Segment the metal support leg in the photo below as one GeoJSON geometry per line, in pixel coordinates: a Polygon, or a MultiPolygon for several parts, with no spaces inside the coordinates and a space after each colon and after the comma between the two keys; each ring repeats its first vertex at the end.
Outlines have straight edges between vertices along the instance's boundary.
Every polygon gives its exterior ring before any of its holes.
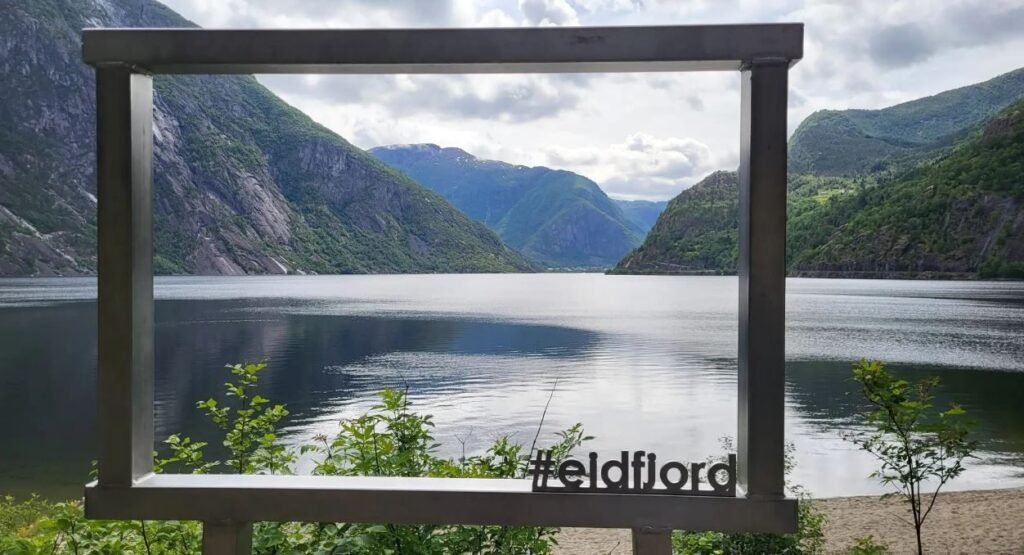
{"type": "Polygon", "coordinates": [[[787,156],[786,134],[788,61],[780,59],[755,60],[741,71],[741,156],[739,178],[740,199],[738,276],[739,280],[738,419],[738,482],[749,498],[780,498],[784,496],[785,269],[787,156]]]}
{"type": "Polygon", "coordinates": [[[252,523],[225,522],[203,522],[203,544],[202,551],[203,555],[250,555],[252,551],[252,523]]]}
{"type": "Polygon", "coordinates": [[[100,445],[98,456],[98,479],[101,486],[126,487],[152,471],[154,403],[152,236],[152,79],[123,66],[97,68],[96,83],[97,120],[98,271],[98,394],[100,445]]]}
{"type": "Polygon", "coordinates": [[[645,527],[632,529],[632,551],[634,555],[672,555],[671,530],[664,528],[658,528],[645,527]]]}

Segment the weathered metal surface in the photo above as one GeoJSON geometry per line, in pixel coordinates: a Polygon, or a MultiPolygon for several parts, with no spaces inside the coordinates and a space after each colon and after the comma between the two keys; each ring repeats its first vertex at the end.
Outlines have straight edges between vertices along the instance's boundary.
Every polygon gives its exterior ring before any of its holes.
{"type": "Polygon", "coordinates": [[[671,529],[792,533],[797,523],[797,501],[784,498],[784,306],[787,70],[802,54],[802,24],[659,27],[338,31],[103,29],[83,32],[83,58],[97,68],[97,105],[99,292],[99,481],[86,487],[86,513],[90,518],[204,520],[204,553],[243,553],[249,549],[252,521],[319,521],[633,528],[636,553],[668,554],[671,529]],[[739,268],[740,297],[738,371],[738,497],[610,493],[532,492],[529,480],[191,475],[152,475],[153,421],[152,165],[152,80],[145,73],[471,73],[681,71],[725,69],[742,71],[739,268]]]}
{"type": "Polygon", "coordinates": [[[736,70],[744,63],[760,57],[776,57],[795,61],[803,55],[803,25],[792,23],[771,24],[629,27],[573,27],[464,29],[332,30],[86,29],[83,34],[83,55],[87,63],[99,66],[110,63],[125,63],[153,73],[520,73],[736,70]]]}
{"type": "Polygon", "coordinates": [[[158,520],[360,522],[406,524],[449,524],[634,528],[645,526],[726,531],[793,532],[796,524],[796,500],[786,499],[752,501],[741,497],[696,497],[643,494],[585,494],[531,492],[530,480],[381,477],[273,476],[247,475],[152,475],[128,488],[107,488],[91,484],[86,489],[86,513],[89,518],[158,520]]]}
{"type": "Polygon", "coordinates": [[[203,523],[202,540],[202,552],[206,554],[229,555],[239,555],[252,554],[252,524],[233,521],[208,521],[203,523]]]}
{"type": "Polygon", "coordinates": [[[787,134],[787,60],[757,60],[741,72],[741,127],[739,184],[740,194],[738,277],[739,281],[738,422],[739,484],[750,498],[784,497],[785,266],[787,134]]]}
{"type": "Polygon", "coordinates": [[[632,529],[632,551],[634,555],[672,555],[671,529],[663,528],[655,528],[649,527],[637,528],[632,529]]]}
{"type": "Polygon", "coordinates": [[[98,464],[99,480],[106,485],[125,486],[152,471],[154,374],[153,345],[152,230],[152,79],[148,76],[136,74],[122,66],[97,70],[96,89],[97,100],[98,368],[97,398],[100,438],[98,464]]]}

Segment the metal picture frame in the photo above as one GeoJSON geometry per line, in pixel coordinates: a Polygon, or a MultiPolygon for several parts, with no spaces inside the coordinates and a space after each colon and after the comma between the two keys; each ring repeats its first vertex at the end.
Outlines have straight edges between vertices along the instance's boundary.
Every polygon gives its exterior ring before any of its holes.
{"type": "Polygon", "coordinates": [[[769,24],[576,28],[321,30],[84,29],[83,58],[96,69],[98,218],[99,432],[98,479],[84,488],[87,518],[202,520],[204,553],[246,553],[250,548],[252,521],[357,522],[632,528],[634,554],[670,554],[672,529],[793,533],[797,524],[797,501],[786,497],[784,482],[784,352],[787,95],[789,68],[803,56],[803,24],[769,24]],[[741,77],[738,382],[737,494],[727,497],[609,493],[531,492],[529,480],[233,475],[154,475],[154,334],[152,202],[153,136],[153,75],[168,73],[212,74],[251,73],[511,73],[691,71],[740,71],[741,77]]]}

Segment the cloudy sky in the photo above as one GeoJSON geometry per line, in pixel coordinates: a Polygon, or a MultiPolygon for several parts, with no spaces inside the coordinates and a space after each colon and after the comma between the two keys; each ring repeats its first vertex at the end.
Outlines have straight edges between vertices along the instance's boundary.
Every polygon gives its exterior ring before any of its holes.
{"type": "MultiPolygon", "coordinates": [[[[595,75],[379,76],[260,76],[262,82],[291,103],[361,147],[424,142],[460,147],[480,157],[569,169],[594,179],[612,196],[622,198],[668,199],[715,169],[734,169],[737,164],[739,77],[734,73],[595,75]]],[[[205,27],[315,28],[478,27],[555,25],[621,25],[762,22],[805,22],[805,57],[791,72],[789,131],[816,109],[877,108],[985,80],[1024,65],[1024,0],[290,0],[162,0],[184,16],[205,27]]]]}

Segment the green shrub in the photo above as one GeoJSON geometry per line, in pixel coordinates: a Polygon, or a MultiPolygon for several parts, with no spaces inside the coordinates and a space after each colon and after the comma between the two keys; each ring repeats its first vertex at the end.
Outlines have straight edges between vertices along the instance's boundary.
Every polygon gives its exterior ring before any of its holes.
{"type": "Polygon", "coordinates": [[[800,498],[798,513],[798,531],[793,534],[697,532],[680,531],[673,534],[673,552],[686,555],[744,555],[783,554],[807,554],[822,553],[824,545],[824,533],[825,515],[816,508],[811,498],[805,495],[800,498]]]}
{"type": "Polygon", "coordinates": [[[875,542],[873,536],[869,535],[867,536],[855,538],[855,544],[847,550],[847,555],[885,555],[889,553],[889,549],[886,545],[875,542]]]}
{"type": "MultiPolygon", "coordinates": [[[[795,446],[791,443],[786,445],[785,456],[785,469],[787,480],[787,488],[799,499],[798,516],[798,531],[793,534],[703,532],[695,531],[678,531],[673,534],[673,552],[685,555],[720,555],[809,554],[821,553],[824,548],[824,529],[826,518],[824,514],[816,508],[810,496],[801,485],[790,482],[789,478],[795,465],[795,446]]],[[[723,447],[727,451],[733,451],[732,438],[722,438],[723,447]]]]}
{"type": "MultiPolygon", "coordinates": [[[[522,445],[505,436],[498,438],[483,454],[454,460],[436,455],[432,417],[412,411],[407,392],[385,388],[380,394],[380,402],[361,416],[340,422],[339,431],[332,437],[321,435],[297,450],[280,443],[277,426],[288,413],[283,405],[276,405],[256,393],[265,363],[228,365],[234,379],[227,384],[224,399],[209,399],[196,404],[223,433],[223,444],[229,455],[225,461],[207,459],[204,452],[208,444],[175,434],[165,440],[170,456],[155,459],[155,472],[291,474],[298,455],[307,455],[314,463],[313,474],[331,476],[414,476],[492,478],[525,478],[528,462],[522,445]]],[[[260,555],[314,553],[334,554],[435,553],[551,553],[559,529],[497,526],[431,526],[325,523],[266,523],[254,524],[253,552],[260,555]]],[[[35,497],[20,503],[9,496],[0,500],[0,553],[24,555],[49,554],[120,554],[175,555],[200,553],[202,530],[197,522],[109,521],[85,520],[80,502],[51,504],[35,497]]],[[[578,424],[558,434],[558,441],[551,447],[558,462],[589,439],[578,424]]]]}

